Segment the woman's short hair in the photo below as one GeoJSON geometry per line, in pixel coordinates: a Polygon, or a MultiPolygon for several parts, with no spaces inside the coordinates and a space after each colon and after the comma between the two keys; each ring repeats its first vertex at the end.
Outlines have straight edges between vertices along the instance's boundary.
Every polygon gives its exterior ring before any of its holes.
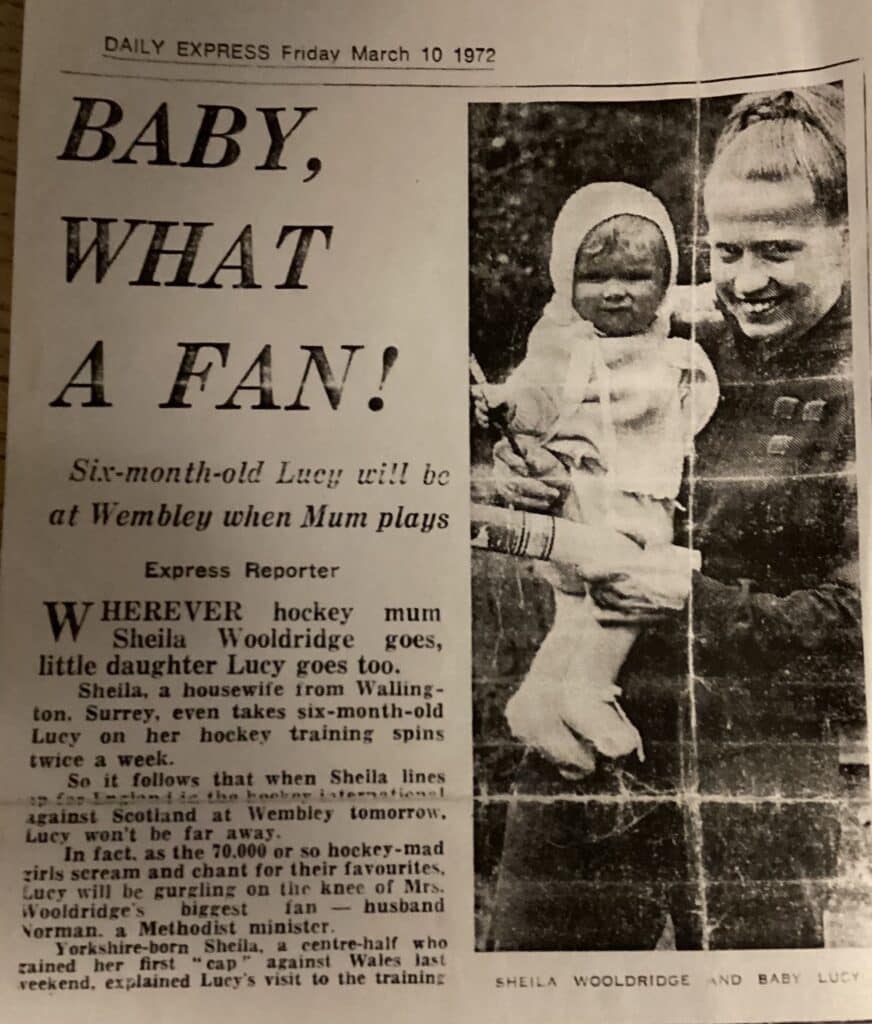
{"type": "Polygon", "coordinates": [[[719,136],[709,174],[725,175],[748,180],[779,181],[801,176],[811,184],[816,202],[830,223],[847,219],[847,182],[844,128],[844,98],[841,86],[831,84],[804,88],[750,94],[742,98],[732,109],[719,136]]]}

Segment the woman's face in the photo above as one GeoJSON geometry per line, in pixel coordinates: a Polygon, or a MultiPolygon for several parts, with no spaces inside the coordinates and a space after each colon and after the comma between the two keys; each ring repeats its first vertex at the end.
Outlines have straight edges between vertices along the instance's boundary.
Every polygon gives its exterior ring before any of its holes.
{"type": "Polygon", "coordinates": [[[711,251],[711,274],[720,300],[726,310],[735,317],[744,336],[763,344],[800,337],[817,324],[839,299],[846,273],[846,226],[829,224],[816,207],[811,184],[800,176],[780,181],[744,180],[718,176],[716,167],[705,185],[705,205],[711,251]]]}

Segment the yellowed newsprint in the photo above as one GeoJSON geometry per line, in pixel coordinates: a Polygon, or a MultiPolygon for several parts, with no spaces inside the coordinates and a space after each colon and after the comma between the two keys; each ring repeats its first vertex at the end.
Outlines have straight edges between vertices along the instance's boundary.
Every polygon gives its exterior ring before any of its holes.
{"type": "Polygon", "coordinates": [[[18,1022],[309,1020],[706,1022],[863,1021],[872,1018],[872,884],[867,713],[870,418],[868,83],[872,28],[865,3],[786,2],[302,3],[27,1],[19,126],[8,463],[2,559],[3,1016],[18,1022]]]}

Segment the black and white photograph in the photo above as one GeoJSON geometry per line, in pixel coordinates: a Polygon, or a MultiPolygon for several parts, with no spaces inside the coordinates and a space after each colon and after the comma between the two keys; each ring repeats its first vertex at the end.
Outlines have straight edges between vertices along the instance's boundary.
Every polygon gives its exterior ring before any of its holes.
{"type": "Polygon", "coordinates": [[[872,940],[872,901],[855,460],[855,423],[844,95],[840,81],[798,88],[777,80],[767,91],[656,101],[481,103],[469,107],[470,355],[472,601],[475,786],[476,949],[480,951],[706,950],[862,947],[872,940]]]}

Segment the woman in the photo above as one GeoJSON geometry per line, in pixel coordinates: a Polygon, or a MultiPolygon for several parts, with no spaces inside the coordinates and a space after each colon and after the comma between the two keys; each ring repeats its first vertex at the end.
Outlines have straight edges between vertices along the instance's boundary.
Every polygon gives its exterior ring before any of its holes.
{"type": "MultiPolygon", "coordinates": [[[[688,581],[685,614],[647,627],[620,677],[623,706],[644,737],[647,762],[600,759],[596,771],[571,787],[546,750],[526,755],[514,788],[522,796],[563,795],[564,800],[515,800],[509,812],[493,926],[496,949],[625,949],[654,947],[670,914],[678,948],[809,947],[823,944],[823,908],[836,872],[839,809],[838,726],[862,721],[862,672],[853,467],[854,445],[847,249],[847,191],[841,90],[825,87],[747,96],[730,112],[703,189],[713,277],[724,326],[709,346],[723,392],[719,411],[701,438],[685,493],[687,543],[702,552],[702,569],[688,581]]],[[[503,497],[521,507],[541,510],[555,505],[565,485],[565,469],[552,454],[529,443],[524,463],[502,444],[495,453],[503,497]]],[[[625,612],[650,614],[658,609],[631,566],[616,566],[612,579],[594,583],[598,604],[625,612]]],[[[556,716],[552,728],[565,740],[566,727],[556,716]]]]}

